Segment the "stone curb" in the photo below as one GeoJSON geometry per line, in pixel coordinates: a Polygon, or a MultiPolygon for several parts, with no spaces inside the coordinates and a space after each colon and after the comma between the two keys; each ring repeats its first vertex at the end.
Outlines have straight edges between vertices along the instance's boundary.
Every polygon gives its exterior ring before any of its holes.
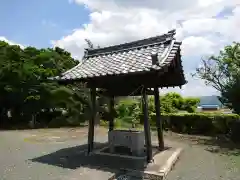
{"type": "MultiPolygon", "coordinates": [[[[161,167],[158,172],[148,171],[140,171],[128,169],[121,169],[119,170],[123,172],[123,174],[129,175],[127,176],[143,177],[147,179],[154,180],[161,180],[165,179],[168,174],[176,163],[180,156],[183,150],[182,148],[177,148],[167,161],[164,166],[161,167]]],[[[116,175],[115,175],[108,179],[111,180],[116,180],[116,175]]]]}
{"type": "Polygon", "coordinates": [[[182,148],[177,148],[176,150],[168,159],[166,163],[159,171],[160,174],[163,174],[164,178],[167,176],[167,175],[172,169],[176,163],[178,159],[179,159],[181,154],[183,150],[182,148]]]}

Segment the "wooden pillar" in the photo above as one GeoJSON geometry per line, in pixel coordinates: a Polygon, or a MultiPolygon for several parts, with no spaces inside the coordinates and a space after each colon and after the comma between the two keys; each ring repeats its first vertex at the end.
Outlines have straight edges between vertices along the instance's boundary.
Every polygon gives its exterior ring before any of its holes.
{"type": "Polygon", "coordinates": [[[155,98],[154,96],[155,103],[156,119],[156,123],[157,131],[158,139],[159,149],[162,150],[164,149],[163,133],[162,128],[162,123],[160,115],[160,102],[159,91],[158,87],[155,87],[154,90],[154,94],[155,98]]]}
{"type": "Polygon", "coordinates": [[[109,109],[109,131],[112,131],[114,128],[114,96],[110,96],[109,109]]]}
{"type": "Polygon", "coordinates": [[[89,121],[88,138],[88,154],[92,152],[93,148],[94,140],[94,127],[96,115],[96,88],[92,88],[91,91],[91,117],[89,121]]]}
{"type": "Polygon", "coordinates": [[[146,93],[146,88],[143,88],[142,95],[142,105],[144,117],[144,125],[145,141],[147,157],[147,161],[148,163],[152,162],[152,148],[151,137],[149,121],[148,112],[148,101],[146,93]]]}

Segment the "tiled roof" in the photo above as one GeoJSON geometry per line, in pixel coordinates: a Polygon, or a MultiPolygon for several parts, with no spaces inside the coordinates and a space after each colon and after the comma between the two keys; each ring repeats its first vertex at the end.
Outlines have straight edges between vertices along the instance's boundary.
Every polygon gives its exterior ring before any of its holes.
{"type": "Polygon", "coordinates": [[[175,30],[173,30],[164,35],[141,40],[123,44],[114,46],[110,46],[105,48],[93,49],[87,49],[84,57],[82,61],[75,67],[67,71],[60,76],[62,77],[57,77],[57,79],[65,80],[80,79],[98,77],[110,75],[114,75],[132,73],[141,72],[145,72],[153,70],[160,70],[165,66],[170,64],[176,55],[180,48],[181,42],[177,42],[174,37],[175,33],[175,30]]]}

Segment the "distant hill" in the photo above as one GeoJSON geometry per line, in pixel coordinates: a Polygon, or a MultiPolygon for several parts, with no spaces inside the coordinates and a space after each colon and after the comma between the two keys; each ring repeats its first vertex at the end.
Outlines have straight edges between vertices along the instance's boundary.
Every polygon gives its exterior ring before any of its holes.
{"type": "Polygon", "coordinates": [[[202,96],[198,98],[200,98],[200,102],[199,105],[219,105],[221,108],[222,105],[220,101],[219,101],[217,96],[211,95],[213,96],[202,96]]]}

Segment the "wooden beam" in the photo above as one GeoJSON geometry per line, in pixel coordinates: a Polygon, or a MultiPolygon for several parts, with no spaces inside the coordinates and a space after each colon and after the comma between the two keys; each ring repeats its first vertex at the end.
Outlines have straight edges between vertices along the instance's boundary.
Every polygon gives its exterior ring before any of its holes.
{"type": "MultiPolygon", "coordinates": [[[[102,94],[101,95],[110,97],[113,96],[138,96],[142,95],[141,89],[143,88],[139,86],[138,88],[132,88],[128,87],[130,88],[121,89],[120,87],[117,89],[110,88],[98,91],[98,94],[102,94]]],[[[153,91],[149,89],[148,88],[146,93],[149,95],[154,95],[154,91],[153,91]]]]}
{"type": "Polygon", "coordinates": [[[110,96],[109,109],[109,131],[112,131],[114,128],[114,96],[110,96]]]}
{"type": "Polygon", "coordinates": [[[149,121],[148,112],[148,101],[146,92],[146,88],[144,87],[142,91],[142,105],[144,117],[144,125],[145,141],[147,157],[147,161],[148,163],[152,162],[153,157],[152,156],[152,148],[151,137],[149,121]]]}
{"type": "Polygon", "coordinates": [[[154,89],[154,99],[155,103],[156,119],[156,125],[157,129],[158,141],[159,149],[162,150],[164,149],[163,131],[162,130],[162,123],[160,115],[160,104],[159,89],[160,88],[156,87],[154,89]]]}
{"type": "Polygon", "coordinates": [[[92,88],[91,91],[91,119],[89,120],[88,139],[88,154],[92,152],[93,148],[94,140],[94,127],[96,115],[96,88],[92,88]]]}

